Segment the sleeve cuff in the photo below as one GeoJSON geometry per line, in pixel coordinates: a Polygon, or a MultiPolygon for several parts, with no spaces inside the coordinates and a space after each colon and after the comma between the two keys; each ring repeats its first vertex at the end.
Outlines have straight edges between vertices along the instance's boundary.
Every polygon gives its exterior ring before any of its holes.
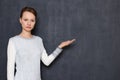
{"type": "Polygon", "coordinates": [[[64,49],[58,47],[54,50],[53,55],[54,57],[58,56],[63,50],[64,49]]]}

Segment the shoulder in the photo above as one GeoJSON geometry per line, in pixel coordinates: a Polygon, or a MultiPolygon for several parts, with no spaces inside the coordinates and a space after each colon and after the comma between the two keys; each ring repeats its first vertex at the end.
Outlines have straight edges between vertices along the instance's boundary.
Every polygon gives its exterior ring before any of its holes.
{"type": "Polygon", "coordinates": [[[42,38],[39,36],[33,35],[35,38],[41,41],[42,41],[42,38]]]}
{"type": "Polygon", "coordinates": [[[8,41],[8,44],[12,44],[11,45],[15,44],[16,40],[17,40],[17,36],[12,36],[14,37],[10,37],[8,41]]]}
{"type": "Polygon", "coordinates": [[[19,38],[16,34],[16,36],[11,37],[10,36],[9,41],[13,41],[18,39],[19,38]]]}
{"type": "MultiPolygon", "coordinates": [[[[9,37],[9,41],[15,42],[19,42],[24,40],[24,41],[28,39],[24,39],[17,35],[15,36],[14,36],[10,38],[9,37]]],[[[42,38],[38,36],[34,35],[33,34],[33,38],[31,40],[43,41],[42,40],[42,38]]]]}
{"type": "Polygon", "coordinates": [[[14,37],[10,37],[9,40],[10,41],[12,41],[18,37],[16,36],[12,36],[14,37]]]}

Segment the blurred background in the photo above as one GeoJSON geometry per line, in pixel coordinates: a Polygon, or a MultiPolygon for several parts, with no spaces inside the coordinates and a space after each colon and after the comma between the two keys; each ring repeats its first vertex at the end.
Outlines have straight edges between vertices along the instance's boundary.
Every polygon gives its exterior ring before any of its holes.
{"type": "Polygon", "coordinates": [[[119,77],[120,71],[120,0],[1,0],[0,5],[0,80],[6,80],[6,76],[7,60],[7,46],[9,38],[19,34],[21,31],[21,26],[19,22],[19,18],[20,12],[23,7],[28,6],[32,7],[36,9],[38,13],[38,17],[36,26],[34,32],[33,30],[33,34],[37,35],[43,38],[44,42],[44,45],[49,55],[62,41],[75,38],[76,42],[69,46],[65,48],[63,52],[58,57],[49,67],[47,67],[42,64],[42,80],[120,80],[120,75],[119,77]]]}

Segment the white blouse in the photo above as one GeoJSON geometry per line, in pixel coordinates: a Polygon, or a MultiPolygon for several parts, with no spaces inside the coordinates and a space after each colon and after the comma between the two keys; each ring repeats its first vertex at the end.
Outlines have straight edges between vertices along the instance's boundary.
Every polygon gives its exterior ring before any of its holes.
{"type": "Polygon", "coordinates": [[[40,61],[41,59],[43,63],[47,66],[49,66],[55,58],[59,55],[62,50],[63,49],[57,48],[49,55],[47,54],[43,44],[43,42],[41,38],[37,36],[33,36],[32,38],[24,38],[18,35],[17,36],[10,38],[8,43],[7,54],[7,80],[41,80],[40,65],[41,63],[40,61]],[[16,68],[16,74],[15,72],[14,74],[15,70],[16,68]],[[13,75],[15,74],[15,76],[13,75]]]}

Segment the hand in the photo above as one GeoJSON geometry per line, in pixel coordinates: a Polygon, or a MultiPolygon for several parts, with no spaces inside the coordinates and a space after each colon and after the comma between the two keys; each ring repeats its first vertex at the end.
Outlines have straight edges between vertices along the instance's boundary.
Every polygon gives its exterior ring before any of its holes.
{"type": "Polygon", "coordinates": [[[68,40],[63,42],[57,47],[62,48],[63,48],[71,44],[76,40],[74,39],[70,40],[68,40]]]}

